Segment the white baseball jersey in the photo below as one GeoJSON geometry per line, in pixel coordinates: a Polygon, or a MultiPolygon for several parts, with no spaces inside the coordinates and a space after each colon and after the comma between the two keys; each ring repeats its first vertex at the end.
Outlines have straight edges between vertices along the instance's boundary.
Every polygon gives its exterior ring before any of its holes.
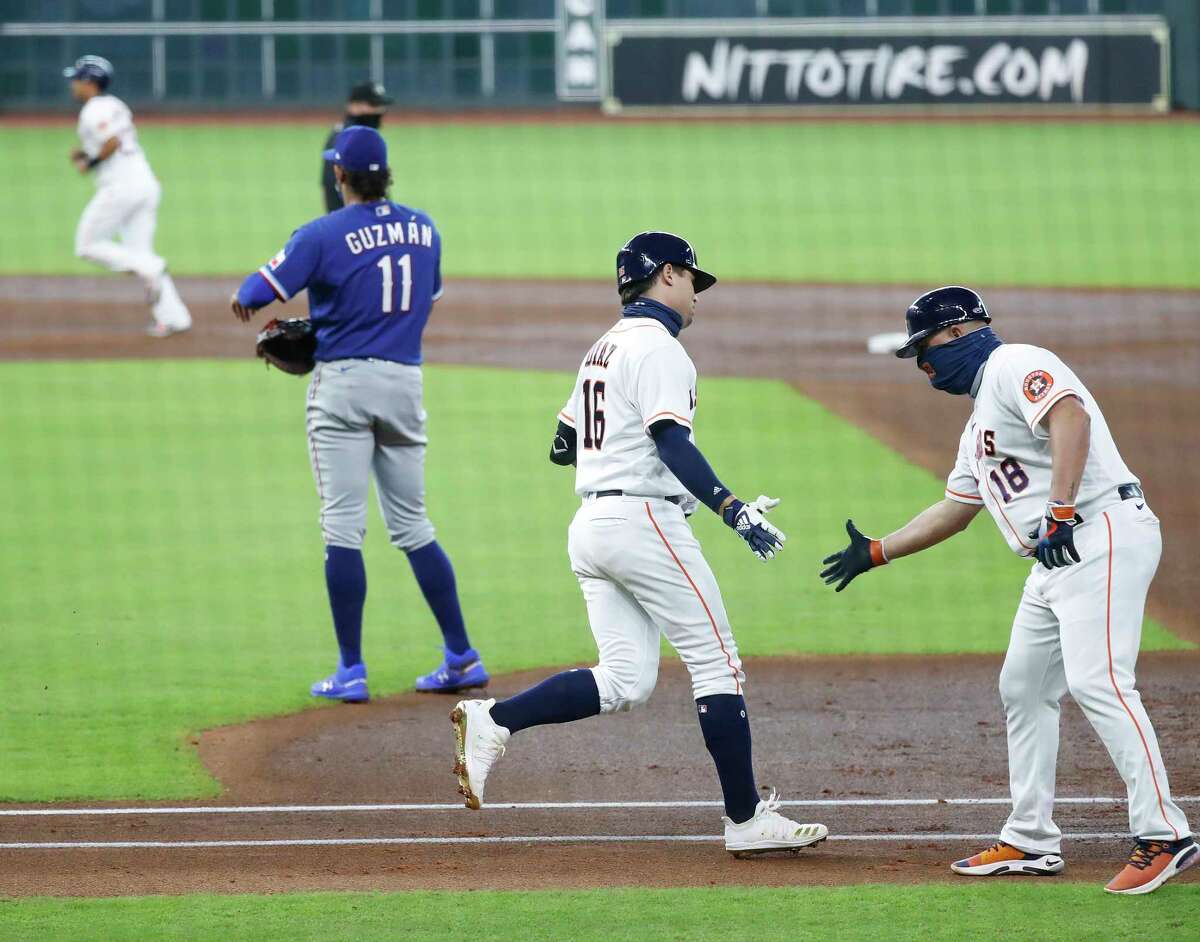
{"type": "Polygon", "coordinates": [[[572,394],[558,417],[577,432],[576,492],[581,496],[600,491],[620,490],[627,494],[660,498],[688,494],[685,488],[661,461],[648,430],[654,423],[669,418],[691,431],[696,403],[696,368],[680,343],[664,326],[651,318],[623,318],[591,347],[580,368],[572,394]]]}
{"type": "Polygon", "coordinates": [[[96,168],[95,175],[97,187],[153,176],[139,143],[130,108],[116,96],[104,94],[94,96],[85,103],[79,115],[78,132],[82,148],[89,158],[95,158],[109,139],[116,137],[119,143],[116,151],[96,168]]]}
{"type": "Polygon", "coordinates": [[[79,116],[78,133],[83,151],[91,158],[98,156],[106,142],[114,137],[119,141],[117,149],[94,168],[97,189],[81,216],[75,235],[75,254],[113,271],[133,273],[141,279],[153,301],[151,314],[157,324],[179,330],[190,328],[191,316],[166,269],[166,261],[156,254],[153,246],[161,189],[139,145],[130,110],[120,99],[110,95],[96,95],[84,104],[79,116]]]}
{"type": "Polygon", "coordinates": [[[593,670],[604,714],[623,711],[645,702],[656,685],[661,637],[665,636],[689,670],[695,699],[716,694],[740,694],[745,678],[720,589],[679,503],[663,499],[690,495],[659,458],[649,427],[667,418],[691,430],[696,406],[696,369],[680,343],[656,319],[624,317],[594,344],[581,364],[572,394],[558,417],[576,430],[576,491],[584,500],[569,529],[568,553],[588,606],[589,622],[599,650],[599,663],[593,670]],[[623,491],[623,496],[589,497],[603,491],[623,491]]]}
{"type": "Polygon", "coordinates": [[[1144,839],[1177,840],[1191,833],[1185,817],[1173,799],[1155,734],[1134,681],[1146,596],[1161,556],[1160,524],[1142,497],[1122,500],[1116,491],[1121,484],[1140,483],[1123,462],[1099,407],[1079,378],[1053,353],[1031,345],[1005,344],[996,349],[987,360],[972,414],[961,438],[956,466],[947,480],[946,496],[955,501],[987,507],[1013,551],[1032,556],[1038,540],[1051,480],[1049,433],[1043,421],[1053,405],[1068,396],[1078,397],[1091,419],[1090,448],[1075,505],[1083,521],[1073,535],[1080,562],[1051,570],[1036,562],[1030,570],[1014,622],[999,686],[1006,713],[1012,810],[1000,838],[1026,852],[1059,854],[1062,834],[1053,819],[1056,759],[1059,746],[1059,701],[1069,690],[1105,744],[1128,789],[1130,831],[1144,839]]]}
{"type": "Polygon", "coordinates": [[[959,502],[986,506],[1011,548],[1020,555],[1032,556],[1037,543],[1051,484],[1051,458],[1048,429],[1043,421],[1053,405],[1070,395],[1080,399],[1091,420],[1091,444],[1075,505],[1085,522],[1118,500],[1117,486],[1139,482],[1122,460],[1099,406],[1079,378],[1053,352],[1026,344],[1004,344],[993,352],[986,363],[972,414],[960,439],[957,461],[946,483],[946,497],[959,502]]]}

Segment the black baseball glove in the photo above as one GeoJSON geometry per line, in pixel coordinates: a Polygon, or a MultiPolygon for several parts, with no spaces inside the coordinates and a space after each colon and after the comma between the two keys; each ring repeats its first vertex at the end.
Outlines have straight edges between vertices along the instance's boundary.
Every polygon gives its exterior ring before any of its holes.
{"type": "Polygon", "coordinates": [[[310,320],[302,318],[290,318],[282,320],[272,319],[258,334],[256,340],[256,354],[286,373],[302,376],[312,371],[315,365],[316,339],[310,320]]]}

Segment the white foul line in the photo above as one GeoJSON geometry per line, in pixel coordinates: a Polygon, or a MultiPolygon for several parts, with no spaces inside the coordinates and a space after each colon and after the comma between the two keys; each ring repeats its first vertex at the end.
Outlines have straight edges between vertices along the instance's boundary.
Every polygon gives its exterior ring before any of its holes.
{"type": "MultiPolygon", "coordinates": [[[[219,840],[34,842],[0,843],[0,850],[147,849],[264,848],[273,847],[380,846],[437,846],[507,844],[628,843],[720,843],[725,839],[719,835],[532,835],[522,836],[332,838],[219,840]]],[[[967,834],[930,832],[919,834],[878,834],[832,835],[827,840],[853,842],[889,842],[912,841],[936,842],[994,840],[995,834],[967,834]]],[[[1062,834],[1064,838],[1078,840],[1118,840],[1129,836],[1123,833],[1096,832],[1062,834]]]]}
{"type": "MultiPolygon", "coordinates": [[[[375,804],[210,806],[95,808],[38,808],[0,809],[0,817],[108,816],[129,815],[202,815],[399,812],[449,811],[463,809],[462,802],[449,803],[405,803],[375,804]]],[[[680,800],[676,801],[600,801],[487,803],[486,810],[542,810],[651,809],[661,810],[722,807],[722,802],[715,800],[680,800]]],[[[781,803],[786,807],[826,807],[887,806],[891,807],[1005,805],[1011,804],[1009,797],[961,798],[879,798],[786,800],[781,803]]],[[[1060,797],[1055,800],[1058,805],[1093,805],[1126,804],[1126,798],[1108,797],[1060,797]]],[[[1174,797],[1177,803],[1200,803],[1200,796],[1174,797]]]]}

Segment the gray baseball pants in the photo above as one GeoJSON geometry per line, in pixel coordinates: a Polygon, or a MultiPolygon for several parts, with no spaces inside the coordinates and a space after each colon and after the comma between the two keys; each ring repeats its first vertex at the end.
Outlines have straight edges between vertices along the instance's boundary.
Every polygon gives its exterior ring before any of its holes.
{"type": "Polygon", "coordinates": [[[408,554],[434,541],[434,529],[426,514],[424,498],[424,460],[426,444],[426,413],[422,405],[422,368],[376,359],[348,359],[317,363],[308,391],[306,425],[311,464],[320,500],[320,524],[326,545],[360,549],[366,530],[369,479],[373,473],[380,507],[392,544],[408,554]]]}

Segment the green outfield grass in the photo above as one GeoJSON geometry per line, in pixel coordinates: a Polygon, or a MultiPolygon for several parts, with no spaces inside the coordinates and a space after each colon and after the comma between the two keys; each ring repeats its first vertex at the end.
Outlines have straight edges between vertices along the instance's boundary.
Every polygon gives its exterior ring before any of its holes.
{"type": "MultiPolygon", "coordinates": [[[[335,656],[322,576],[322,546],[303,430],[304,383],[249,362],[145,361],[0,365],[0,439],[6,450],[0,481],[13,499],[0,519],[0,626],[4,639],[5,696],[0,700],[5,759],[0,765],[0,800],[79,798],[183,798],[217,792],[186,739],[196,729],[310,706],[307,684],[332,668],[335,656]]],[[[864,577],[839,596],[822,586],[816,575],[821,557],[845,544],[843,521],[851,514],[868,533],[885,532],[942,495],[941,482],[781,383],[713,378],[706,382],[698,435],[717,470],[736,490],[784,497],[775,519],[790,537],[785,554],[764,566],[708,511],[692,518],[724,590],[741,649],[746,655],[800,652],[982,652],[1003,650],[1027,563],[1013,556],[984,516],[952,544],[864,577]],[[914,584],[938,584],[951,566],[974,573],[962,592],[938,594],[936,604],[914,598],[914,584]]],[[[558,374],[437,367],[427,370],[429,506],[441,540],[454,561],[472,637],[494,671],[591,660],[595,650],[565,550],[565,530],[576,505],[572,475],[545,460],[556,409],[570,389],[570,377],[558,374]]],[[[391,548],[372,505],[367,552],[369,583],[364,648],[378,695],[410,689],[414,675],[438,662],[440,637],[401,554],[391,548]]],[[[1152,622],[1144,635],[1146,649],[1186,646],[1152,622]]]]}
{"type": "Polygon", "coordinates": [[[155,897],[94,900],[27,899],[0,903],[0,940],[42,938],[65,942],[80,940],[204,940],[253,939],[257,942],[350,939],[358,942],[460,938],[533,942],[537,940],[695,940],[718,939],[793,940],[954,940],[1004,937],[1030,942],[1059,942],[1138,939],[1192,939],[1200,912],[1200,885],[1171,885],[1146,898],[1128,899],[1105,895],[1097,885],[1066,883],[996,883],[964,885],[805,887],[778,889],[741,888],[654,890],[616,889],[579,892],[339,894],[155,897]]]}
{"type": "MultiPolygon", "coordinates": [[[[724,278],[865,282],[1168,286],[1200,287],[1200,173],[1200,123],[882,122],[711,123],[696,121],[584,124],[406,125],[399,114],[386,127],[397,181],[395,198],[432,211],[445,236],[447,275],[610,278],[614,249],[640,228],[666,228],[687,234],[699,248],[701,260],[724,278]]],[[[146,127],[141,139],[165,187],[158,246],[178,274],[246,272],[275,253],[292,229],[322,211],[317,182],[325,128],[317,124],[146,127]]],[[[77,273],[92,270],[72,257],[73,229],[92,187],[69,167],[65,153],[76,144],[71,121],[57,129],[0,127],[0,178],[13,181],[0,234],[0,273],[77,273]]]]}

